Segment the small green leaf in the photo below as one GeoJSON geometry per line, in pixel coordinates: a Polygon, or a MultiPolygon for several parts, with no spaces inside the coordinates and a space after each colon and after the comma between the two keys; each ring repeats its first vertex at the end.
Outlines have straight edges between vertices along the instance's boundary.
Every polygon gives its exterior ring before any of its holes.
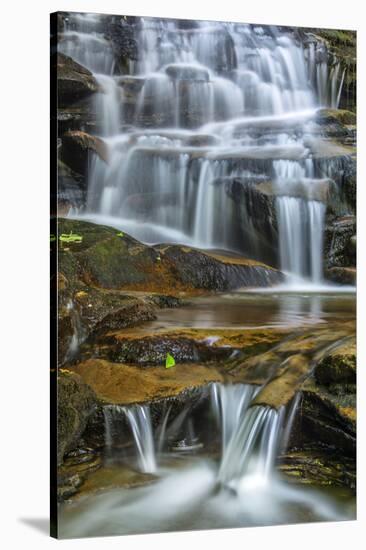
{"type": "Polygon", "coordinates": [[[59,239],[61,242],[70,243],[75,242],[73,243],[78,243],[82,242],[83,238],[81,235],[73,234],[71,231],[70,234],[61,234],[59,238],[59,239]]]}
{"type": "Polygon", "coordinates": [[[117,236],[120,237],[124,237],[124,233],[122,231],[118,233],[117,232],[117,236]]]}
{"type": "Polygon", "coordinates": [[[168,352],[166,357],[166,361],[165,366],[167,369],[172,367],[176,365],[176,363],[174,357],[168,352]]]}

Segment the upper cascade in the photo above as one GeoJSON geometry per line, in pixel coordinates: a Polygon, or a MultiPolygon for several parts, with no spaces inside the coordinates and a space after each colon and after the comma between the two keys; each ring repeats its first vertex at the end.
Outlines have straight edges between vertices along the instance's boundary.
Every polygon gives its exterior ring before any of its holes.
{"type": "Polygon", "coordinates": [[[97,134],[103,137],[108,149],[108,164],[96,156],[90,158],[86,215],[98,221],[121,227],[138,239],[151,244],[159,242],[177,242],[203,248],[217,248],[241,252],[258,259],[268,261],[260,228],[255,218],[258,209],[251,194],[247,201],[237,200],[241,193],[252,193],[258,183],[268,182],[276,198],[278,261],[283,271],[298,279],[322,280],[322,259],[324,224],[324,180],[332,175],[332,167],[324,166],[319,170],[314,160],[314,149],[311,133],[314,114],[321,105],[337,107],[344,77],[337,62],[327,63],[327,51],[318,56],[313,42],[304,45],[293,32],[275,27],[219,22],[197,22],[142,18],[115,18],[113,25],[118,27],[118,47],[123,47],[131,38],[136,45],[136,54],[122,67],[116,51],[116,39],[105,16],[73,14],[66,19],[58,49],[92,72],[100,88],[95,104],[97,134]]]}

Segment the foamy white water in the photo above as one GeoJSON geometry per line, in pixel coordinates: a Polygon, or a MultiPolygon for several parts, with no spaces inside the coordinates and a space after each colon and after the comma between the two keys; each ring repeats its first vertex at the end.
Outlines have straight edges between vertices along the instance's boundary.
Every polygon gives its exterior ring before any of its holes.
{"type": "Polygon", "coordinates": [[[138,89],[132,126],[122,132],[127,97],[125,93],[126,77],[117,75],[111,46],[102,31],[102,18],[74,14],[70,16],[67,28],[60,40],[60,50],[90,69],[95,75],[102,89],[96,96],[101,135],[107,138],[110,162],[106,164],[98,158],[92,159],[89,171],[87,207],[84,216],[98,223],[104,219],[146,243],[175,242],[203,248],[220,248],[248,253],[261,253],[250,212],[228,193],[229,182],[244,177],[253,187],[260,177],[269,179],[280,194],[277,198],[278,244],[281,269],[296,278],[302,278],[319,285],[323,277],[322,263],[325,205],[315,190],[327,174],[318,172],[307,143],[314,114],[319,106],[337,107],[344,77],[337,62],[329,64],[325,45],[316,46],[325,50],[319,55],[312,40],[305,49],[289,32],[281,34],[274,29],[241,24],[205,22],[183,29],[173,20],[141,19],[135,31],[139,54],[138,61],[130,62],[128,84],[135,83],[138,89]]]}

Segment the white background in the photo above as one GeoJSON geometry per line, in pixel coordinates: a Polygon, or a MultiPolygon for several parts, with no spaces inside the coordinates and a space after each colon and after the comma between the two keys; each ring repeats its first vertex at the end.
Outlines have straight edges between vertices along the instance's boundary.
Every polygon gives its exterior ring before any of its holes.
{"type": "Polygon", "coordinates": [[[0,178],[1,344],[0,367],[1,414],[0,525],[0,542],[3,548],[44,549],[59,544],[64,548],[88,548],[123,547],[127,549],[156,548],[160,550],[203,547],[218,548],[244,548],[341,549],[366,547],[362,536],[366,534],[365,479],[365,398],[365,238],[366,211],[365,196],[365,85],[366,19],[362,0],[267,0],[224,0],[216,3],[212,0],[81,0],[35,1],[4,0],[1,7],[0,48],[1,94],[0,109],[1,167],[0,178]],[[234,530],[76,540],[58,542],[47,537],[49,469],[48,464],[49,425],[48,332],[49,312],[48,289],[48,259],[49,237],[48,221],[49,179],[49,13],[58,10],[89,11],[130,15],[144,15],[240,21],[244,22],[358,29],[358,159],[358,265],[359,269],[358,312],[358,420],[358,522],[242,529],[234,530]]]}

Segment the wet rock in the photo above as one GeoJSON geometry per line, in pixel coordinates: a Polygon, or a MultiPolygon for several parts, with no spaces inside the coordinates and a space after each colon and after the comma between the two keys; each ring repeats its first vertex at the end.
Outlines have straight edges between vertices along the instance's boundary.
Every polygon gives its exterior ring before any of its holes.
{"type": "Polygon", "coordinates": [[[90,135],[85,132],[79,131],[70,131],[62,136],[61,159],[71,170],[83,176],[87,174],[88,163],[90,154],[94,153],[105,162],[108,162],[108,150],[106,145],[103,140],[95,136],[90,135]]]}
{"type": "Polygon", "coordinates": [[[175,245],[155,247],[146,246],[126,234],[120,236],[118,230],[85,222],[69,220],[59,220],[59,233],[75,233],[83,237],[82,243],[70,243],[59,260],[65,271],[64,275],[79,278],[84,284],[109,289],[137,290],[161,294],[163,289],[168,295],[177,295],[181,292],[210,291],[219,291],[237,288],[241,286],[266,286],[280,282],[283,275],[276,270],[258,262],[239,257],[222,256],[186,247],[175,245]]]}
{"type": "Polygon", "coordinates": [[[304,382],[301,388],[302,399],[298,417],[298,427],[293,436],[295,446],[314,448],[328,448],[336,450],[340,455],[355,458],[356,442],[356,389],[355,380],[356,376],[355,345],[354,338],[349,337],[348,339],[329,352],[322,355],[315,366],[313,374],[304,382]]]}
{"type": "Polygon", "coordinates": [[[99,359],[90,359],[73,366],[73,372],[77,373],[94,391],[99,401],[105,404],[114,404],[123,405],[155,401],[189,394],[193,391],[203,387],[212,382],[222,381],[222,375],[213,367],[197,364],[193,365],[184,363],[179,364],[167,370],[164,366],[146,368],[118,363],[114,363],[99,359]]]}
{"type": "Polygon", "coordinates": [[[92,389],[86,384],[82,380],[78,375],[69,371],[59,371],[57,384],[58,400],[57,430],[58,440],[57,459],[59,464],[63,463],[64,454],[77,446],[80,439],[86,426],[87,420],[94,409],[96,404],[96,397],[92,389]]]}
{"type": "Polygon", "coordinates": [[[59,106],[57,112],[57,120],[58,134],[61,138],[66,133],[72,131],[82,131],[92,135],[99,133],[101,129],[100,127],[98,114],[96,109],[97,103],[92,96],[83,99],[72,105],[63,106],[59,106]]]}
{"type": "Polygon", "coordinates": [[[325,274],[328,280],[339,284],[352,285],[352,286],[356,285],[357,279],[356,268],[338,267],[333,267],[326,270],[325,274]]]}
{"type": "Polygon", "coordinates": [[[61,53],[58,53],[54,60],[57,64],[56,68],[57,72],[57,88],[60,105],[74,103],[98,91],[99,91],[99,85],[90,71],[69,57],[61,53]]]}
{"type": "Polygon", "coordinates": [[[310,362],[308,358],[299,354],[292,356],[284,363],[282,367],[278,368],[275,376],[258,394],[253,401],[253,405],[266,405],[277,409],[288,404],[292,400],[310,369],[310,362]]]}
{"type": "Polygon", "coordinates": [[[70,475],[59,475],[58,477],[57,498],[58,502],[62,502],[68,499],[76,494],[84,481],[83,477],[78,474],[70,475]]]}
{"type": "Polygon", "coordinates": [[[347,389],[347,387],[351,387],[353,392],[355,391],[354,386],[348,386],[356,383],[356,347],[354,342],[350,342],[338,347],[320,360],[315,369],[314,373],[317,384],[323,385],[329,388],[335,387],[336,389],[340,385],[345,385],[339,389],[343,391],[347,389]]]}
{"type": "Polygon", "coordinates": [[[114,361],[124,363],[131,363],[148,366],[164,364],[168,353],[172,355],[177,363],[195,363],[228,358],[234,350],[230,348],[222,348],[210,346],[209,343],[201,342],[185,337],[178,337],[167,335],[160,335],[148,337],[124,337],[122,332],[118,338],[110,337],[102,337],[103,348],[100,356],[109,358],[114,361]]]}
{"type": "Polygon", "coordinates": [[[277,265],[278,261],[278,226],[275,196],[271,191],[272,187],[270,182],[253,176],[252,178],[226,178],[217,182],[218,185],[225,185],[225,190],[229,197],[233,199],[233,203],[237,219],[238,233],[245,244],[241,243],[241,246],[247,247],[247,252],[272,265],[277,265]],[[254,250],[251,243],[260,243],[254,250]]]}
{"type": "Polygon", "coordinates": [[[64,211],[65,215],[69,211],[70,207],[79,208],[85,205],[86,195],[86,184],[84,176],[80,175],[75,172],[60,160],[58,160],[58,174],[57,197],[57,204],[58,212],[61,216],[64,211]]]}
{"type": "Polygon", "coordinates": [[[340,68],[339,79],[345,70],[345,75],[340,97],[340,108],[356,112],[356,91],[357,85],[356,68],[356,46],[357,40],[355,31],[326,29],[307,29],[297,29],[297,33],[300,35],[301,39],[306,41],[310,39],[320,46],[318,49],[324,52],[324,44],[328,53],[329,62],[340,63],[340,68]]]}
{"type": "Polygon", "coordinates": [[[356,157],[352,152],[351,154],[341,155],[330,157],[324,157],[314,158],[314,165],[316,177],[332,179],[336,187],[330,195],[328,202],[328,214],[339,216],[350,214],[354,214],[356,210],[356,157]]]}
{"type": "Polygon", "coordinates": [[[354,266],[356,261],[356,249],[350,240],[355,236],[356,226],[356,220],[355,216],[344,216],[340,218],[336,218],[333,222],[328,223],[325,234],[325,243],[324,250],[326,266],[328,270],[328,274],[334,281],[338,278],[353,278],[350,275],[338,273],[330,269],[336,267],[344,267],[348,268],[354,266]]]}
{"type": "Polygon", "coordinates": [[[77,498],[81,497],[93,495],[103,492],[122,488],[127,489],[134,488],[151,483],[156,479],[156,476],[138,472],[124,465],[119,464],[116,466],[103,466],[87,478],[80,489],[77,498]]]}
{"type": "Polygon", "coordinates": [[[160,308],[174,308],[182,306],[184,304],[183,300],[175,296],[165,295],[154,294],[150,296],[150,298],[151,302],[155,304],[160,308]]]}
{"type": "Polygon", "coordinates": [[[198,134],[196,135],[192,135],[184,141],[187,146],[196,147],[209,147],[217,145],[219,141],[217,137],[213,135],[198,134]]]}
{"type": "Polygon", "coordinates": [[[344,126],[351,126],[356,125],[357,119],[356,115],[354,112],[343,109],[319,109],[316,114],[315,121],[323,126],[334,126],[334,132],[336,135],[337,129],[340,133],[344,131],[344,126]]]}
{"type": "Polygon", "coordinates": [[[356,448],[355,398],[355,394],[336,395],[317,385],[310,379],[304,384],[302,392],[301,411],[301,431],[303,442],[307,445],[314,448],[329,447],[335,449],[343,454],[347,456],[354,456],[356,448]]]}
{"type": "Polygon", "coordinates": [[[89,448],[80,447],[72,451],[71,451],[65,456],[63,464],[58,467],[57,493],[59,503],[69,499],[77,494],[90,474],[98,470],[102,464],[102,460],[99,454],[89,448]]]}
{"type": "Polygon", "coordinates": [[[336,453],[331,453],[324,451],[316,452],[296,451],[291,451],[280,457],[280,460],[278,468],[281,473],[287,477],[289,481],[302,484],[314,486],[324,486],[347,487],[353,490],[356,488],[356,477],[355,464],[354,460],[336,453]]]}
{"type": "Polygon", "coordinates": [[[117,64],[119,70],[121,74],[128,72],[129,66],[129,61],[134,61],[138,59],[138,48],[135,36],[133,25],[129,24],[129,21],[122,17],[117,20],[110,21],[106,29],[105,34],[106,38],[108,38],[111,44],[117,64]]]}
{"type": "Polygon", "coordinates": [[[242,258],[232,258],[177,246],[169,246],[163,249],[164,257],[170,261],[173,265],[173,269],[176,273],[184,285],[199,289],[222,291],[243,287],[257,286],[263,287],[278,283],[282,280],[282,274],[276,270],[258,262],[252,261],[242,258]]]}
{"type": "Polygon", "coordinates": [[[137,325],[146,321],[150,321],[156,318],[154,303],[147,299],[131,296],[127,294],[89,287],[78,282],[73,281],[64,289],[59,291],[59,301],[58,320],[59,324],[58,355],[60,364],[73,358],[76,354],[80,345],[92,337],[101,332],[120,329],[137,325]]]}
{"type": "Polygon", "coordinates": [[[174,79],[181,80],[185,80],[202,81],[209,82],[210,78],[209,72],[207,68],[203,66],[184,64],[172,64],[165,67],[165,71],[168,76],[174,79]]]}

